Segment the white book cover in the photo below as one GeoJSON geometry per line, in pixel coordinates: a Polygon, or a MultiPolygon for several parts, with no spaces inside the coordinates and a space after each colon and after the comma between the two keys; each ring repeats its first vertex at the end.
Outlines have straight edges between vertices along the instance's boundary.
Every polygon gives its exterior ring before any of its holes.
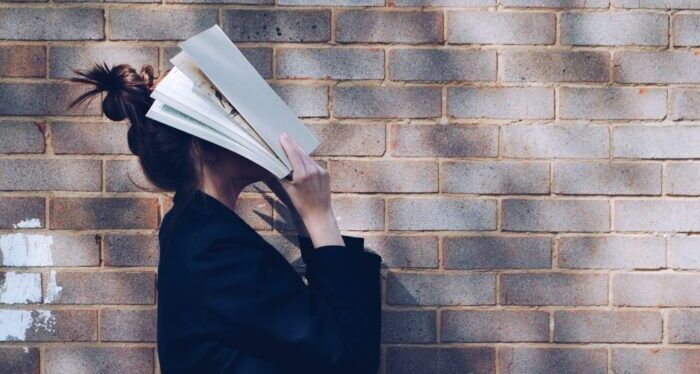
{"type": "Polygon", "coordinates": [[[306,154],[310,154],[319,144],[318,140],[276,93],[225,34],[217,24],[177,45],[183,50],[170,60],[174,66],[171,70],[159,83],[151,95],[156,100],[145,116],[221,146],[247,158],[265,168],[279,178],[286,177],[293,168],[279,142],[280,133],[285,132],[299,144],[306,154]]]}

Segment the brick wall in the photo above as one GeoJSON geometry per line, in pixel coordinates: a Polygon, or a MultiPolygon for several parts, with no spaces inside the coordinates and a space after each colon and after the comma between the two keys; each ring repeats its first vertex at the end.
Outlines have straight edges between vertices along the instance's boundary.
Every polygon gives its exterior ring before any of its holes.
{"type": "MultiPolygon", "coordinates": [[[[700,2],[693,0],[389,0],[181,0],[154,3],[54,2],[0,3],[0,360],[3,372],[84,373],[102,372],[143,373],[158,371],[154,319],[158,223],[171,204],[169,195],[142,192],[130,180],[148,186],[126,144],[126,123],[109,123],[96,104],[65,111],[66,104],[84,89],[67,82],[72,67],[85,67],[92,62],[151,64],[163,71],[180,41],[218,22],[244,53],[323,142],[315,154],[332,173],[333,203],[343,232],[364,236],[368,247],[384,256],[382,373],[697,373],[700,367],[700,238],[700,161],[700,49],[700,2]]],[[[287,231],[292,226],[269,192],[252,185],[244,194],[238,212],[298,266],[301,262],[287,231]]]]}

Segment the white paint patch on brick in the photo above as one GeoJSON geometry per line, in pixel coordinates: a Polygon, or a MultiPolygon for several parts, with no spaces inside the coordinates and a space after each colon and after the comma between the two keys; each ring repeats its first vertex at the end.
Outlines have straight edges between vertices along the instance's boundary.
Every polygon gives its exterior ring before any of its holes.
{"type": "MultiPolygon", "coordinates": [[[[42,310],[32,311],[15,309],[17,310],[0,310],[0,341],[25,341],[27,332],[32,330],[36,333],[43,332],[54,332],[55,322],[55,318],[50,310],[42,310]]],[[[25,354],[29,352],[28,347],[23,347],[25,354]]]]}
{"type": "Polygon", "coordinates": [[[62,290],[62,287],[57,285],[56,280],[56,271],[51,271],[49,275],[49,279],[47,285],[45,303],[52,303],[59,295],[62,290]]]}
{"type": "Polygon", "coordinates": [[[0,285],[0,304],[22,304],[40,302],[41,298],[41,275],[38,273],[28,273],[6,272],[4,281],[2,285],[0,285]]]}
{"type": "Polygon", "coordinates": [[[40,228],[41,226],[41,222],[39,218],[33,218],[31,219],[23,220],[16,224],[13,224],[13,228],[40,228]]]}
{"type": "Polygon", "coordinates": [[[16,233],[11,234],[0,235],[0,251],[2,254],[0,261],[0,265],[7,266],[49,266],[53,265],[52,254],[53,236],[47,235],[16,233]]]}

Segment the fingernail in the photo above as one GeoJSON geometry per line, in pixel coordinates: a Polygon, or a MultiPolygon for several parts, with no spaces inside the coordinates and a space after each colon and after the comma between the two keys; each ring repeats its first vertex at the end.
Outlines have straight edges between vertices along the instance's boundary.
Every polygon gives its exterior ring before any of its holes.
{"type": "Polygon", "coordinates": [[[286,132],[283,132],[281,135],[286,138],[288,138],[288,136],[286,132]]]}

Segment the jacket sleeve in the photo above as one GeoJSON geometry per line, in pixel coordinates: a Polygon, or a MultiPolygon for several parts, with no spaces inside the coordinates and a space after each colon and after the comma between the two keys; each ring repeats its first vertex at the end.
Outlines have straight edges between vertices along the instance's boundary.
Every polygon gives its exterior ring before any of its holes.
{"type": "MultiPolygon", "coordinates": [[[[192,262],[194,299],[200,307],[195,308],[204,333],[214,334],[222,341],[253,356],[308,372],[359,373],[376,373],[379,365],[380,323],[380,257],[375,254],[342,246],[328,245],[306,252],[305,256],[309,286],[305,285],[294,269],[268,253],[264,249],[243,241],[229,239],[215,241],[192,262]]],[[[363,238],[354,238],[354,243],[362,248],[363,238]]]]}

